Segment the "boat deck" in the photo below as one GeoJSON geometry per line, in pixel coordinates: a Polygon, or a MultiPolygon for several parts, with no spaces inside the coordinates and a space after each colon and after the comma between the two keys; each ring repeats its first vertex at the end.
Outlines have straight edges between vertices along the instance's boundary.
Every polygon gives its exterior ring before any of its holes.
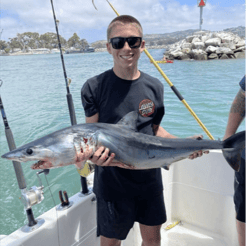
{"type": "MultiPolygon", "coordinates": [[[[210,231],[206,231],[203,229],[196,228],[191,225],[183,225],[182,222],[169,230],[165,230],[165,223],[161,230],[161,246],[218,246],[233,246],[228,242],[227,238],[222,238],[224,237],[210,231]]],[[[141,246],[141,238],[137,223],[133,229],[127,240],[122,243],[122,246],[141,246]],[[132,245],[129,241],[134,242],[132,245]]],[[[239,244],[232,244],[236,246],[239,244]]]]}
{"type": "Polygon", "coordinates": [[[218,238],[217,235],[208,235],[210,234],[203,230],[194,230],[194,228],[186,228],[185,226],[179,225],[169,230],[171,231],[166,231],[162,230],[162,244],[160,245],[177,246],[207,246],[223,246],[227,245],[225,241],[221,238],[218,238]]]}

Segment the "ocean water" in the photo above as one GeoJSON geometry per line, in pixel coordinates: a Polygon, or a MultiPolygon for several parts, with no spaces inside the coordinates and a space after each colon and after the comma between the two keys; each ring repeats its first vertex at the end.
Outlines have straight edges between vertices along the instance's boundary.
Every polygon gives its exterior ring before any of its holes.
{"type": "MultiPolygon", "coordinates": [[[[0,92],[7,117],[14,136],[17,147],[60,129],[70,125],[70,121],[66,98],[66,89],[61,62],[59,54],[49,55],[11,56],[0,56],[0,78],[3,82],[0,92]]],[[[176,61],[172,64],[159,64],[168,77],[180,92],[187,102],[215,139],[223,137],[231,104],[239,88],[238,83],[245,73],[245,59],[238,60],[188,61],[176,61]]],[[[180,137],[186,137],[198,134],[203,134],[205,138],[209,138],[190,113],[174,94],[166,82],[153,65],[149,61],[148,57],[143,53],[139,62],[139,69],[160,79],[165,86],[164,101],[166,113],[161,124],[167,131],[180,137]]],[[[9,234],[27,223],[26,214],[20,199],[20,193],[11,161],[0,159],[0,204],[0,234],[9,234]]],[[[77,119],[77,123],[84,123],[85,119],[80,97],[80,91],[83,84],[87,79],[112,67],[113,63],[112,58],[107,52],[101,53],[64,55],[65,63],[68,77],[72,79],[70,90],[73,97],[77,119]]],[[[80,178],[74,166],[69,166],[52,170],[47,177],[51,190],[50,194],[46,180],[41,174],[42,181],[45,187],[44,192],[45,199],[39,204],[33,207],[34,217],[38,216],[59,203],[58,190],[66,190],[70,197],[81,190],[80,178]],[[56,200],[54,204],[52,197],[56,200]]],[[[32,163],[22,163],[23,170],[28,188],[35,185],[39,185],[35,172],[29,168],[32,163]]],[[[0,156],[8,151],[7,143],[5,138],[3,121],[0,119],[0,156]]],[[[164,50],[148,50],[156,60],[160,60],[164,50]]],[[[245,130],[243,123],[238,130],[245,130]]]]}

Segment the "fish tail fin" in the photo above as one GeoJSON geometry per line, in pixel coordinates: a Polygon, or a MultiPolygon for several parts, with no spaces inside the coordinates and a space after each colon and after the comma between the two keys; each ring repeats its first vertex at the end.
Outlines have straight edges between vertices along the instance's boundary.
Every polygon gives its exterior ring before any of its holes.
{"type": "Polygon", "coordinates": [[[235,134],[223,141],[223,149],[222,151],[224,156],[226,160],[233,169],[238,172],[240,168],[240,162],[241,164],[240,158],[241,160],[242,151],[245,151],[245,131],[243,131],[235,134]]]}

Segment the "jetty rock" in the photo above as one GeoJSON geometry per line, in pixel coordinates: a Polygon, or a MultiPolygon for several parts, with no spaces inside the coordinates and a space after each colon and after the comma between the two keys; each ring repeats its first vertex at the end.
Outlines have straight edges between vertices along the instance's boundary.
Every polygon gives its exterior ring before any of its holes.
{"type": "Polygon", "coordinates": [[[166,59],[175,60],[188,60],[192,59],[197,60],[223,59],[245,58],[245,40],[236,34],[230,32],[222,31],[218,32],[204,31],[198,31],[182,40],[170,45],[168,45],[164,55],[166,59]]]}

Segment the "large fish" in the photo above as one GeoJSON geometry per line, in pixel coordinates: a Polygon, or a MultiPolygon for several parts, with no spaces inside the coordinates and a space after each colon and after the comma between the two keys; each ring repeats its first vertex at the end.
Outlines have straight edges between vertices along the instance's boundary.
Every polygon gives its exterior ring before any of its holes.
{"type": "Polygon", "coordinates": [[[27,144],[3,155],[2,158],[20,162],[35,161],[39,161],[31,166],[34,169],[44,169],[41,167],[53,168],[75,164],[78,159],[79,154],[89,149],[94,153],[100,146],[104,146],[110,149],[111,153],[115,153],[115,160],[132,166],[137,169],[147,169],[163,167],[167,166],[182,159],[186,158],[195,151],[199,150],[222,149],[224,156],[231,167],[235,170],[239,171],[239,162],[240,156],[245,145],[245,132],[241,132],[236,134],[224,141],[208,140],[180,139],[170,139],[147,135],[137,132],[136,123],[139,116],[137,112],[130,112],[116,124],[99,123],[81,124],[62,129],[27,144]]]}

